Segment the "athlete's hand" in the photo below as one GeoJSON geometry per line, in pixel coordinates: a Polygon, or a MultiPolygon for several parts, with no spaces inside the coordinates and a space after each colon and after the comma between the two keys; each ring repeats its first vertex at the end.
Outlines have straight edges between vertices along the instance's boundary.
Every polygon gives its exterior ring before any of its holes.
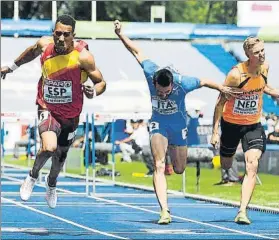
{"type": "Polygon", "coordinates": [[[211,144],[216,150],[218,148],[219,144],[220,137],[218,133],[213,133],[211,139],[210,144],[211,142],[211,144]]]}
{"type": "Polygon", "coordinates": [[[237,97],[239,95],[243,94],[243,91],[242,90],[238,88],[225,86],[221,86],[220,91],[222,93],[225,95],[226,99],[229,99],[231,97],[237,97]]]}
{"type": "Polygon", "coordinates": [[[83,91],[85,95],[88,99],[92,99],[94,96],[95,95],[96,95],[95,91],[96,91],[93,86],[85,85],[83,85],[83,91]]]}
{"type": "Polygon", "coordinates": [[[3,67],[1,67],[1,79],[5,79],[6,75],[7,74],[13,72],[9,67],[5,66],[3,67]]]}
{"type": "Polygon", "coordinates": [[[121,24],[119,20],[115,20],[114,23],[115,29],[115,33],[118,35],[122,34],[121,33],[121,27],[122,29],[121,24]]]}

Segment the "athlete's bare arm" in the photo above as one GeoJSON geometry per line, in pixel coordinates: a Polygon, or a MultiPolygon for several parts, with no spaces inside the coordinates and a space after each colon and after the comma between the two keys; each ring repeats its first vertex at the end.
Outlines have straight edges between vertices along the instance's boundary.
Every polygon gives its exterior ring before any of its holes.
{"type": "MultiPolygon", "coordinates": [[[[94,95],[94,91],[96,91],[96,96],[101,95],[106,89],[106,82],[105,82],[101,73],[97,67],[95,65],[95,61],[93,56],[88,50],[84,49],[83,49],[80,55],[79,60],[80,64],[80,68],[85,71],[90,79],[93,83],[94,84],[94,88],[92,88],[92,94],[90,94],[90,90],[88,88],[87,90],[89,91],[85,91],[87,97],[89,98],[93,98],[95,94],[94,95]]],[[[86,87],[90,88],[89,86],[86,87]]]]}
{"type": "Polygon", "coordinates": [[[212,81],[205,79],[200,79],[200,86],[202,87],[206,87],[217,90],[226,95],[227,96],[231,95],[232,96],[237,96],[235,95],[239,94],[243,92],[241,90],[236,88],[237,84],[236,86],[232,81],[229,85],[226,84],[222,85],[212,81]]]}
{"type": "MultiPolygon", "coordinates": [[[[14,64],[18,67],[33,60],[39,56],[43,51],[45,46],[49,44],[51,40],[51,38],[49,37],[41,37],[36,43],[36,44],[27,48],[14,62],[14,64]]],[[[12,67],[5,66],[1,68],[1,78],[5,79],[6,75],[7,74],[12,72],[14,71],[10,68],[12,67]]]]}
{"type": "MultiPolygon", "coordinates": [[[[220,93],[215,107],[213,121],[213,125],[212,134],[211,143],[215,149],[216,149],[219,142],[219,124],[223,113],[223,109],[225,104],[227,100],[227,96],[225,94],[221,93],[220,93]]],[[[231,87],[235,87],[239,86],[240,82],[240,73],[238,69],[234,68],[228,74],[225,83],[225,85],[231,87]]]]}
{"type": "Polygon", "coordinates": [[[122,29],[121,24],[117,19],[114,23],[115,27],[115,32],[116,34],[125,46],[134,56],[140,64],[145,60],[148,59],[148,58],[144,56],[141,50],[136,46],[132,40],[131,40],[126,36],[122,33],[122,29]]]}
{"type": "Polygon", "coordinates": [[[264,91],[265,93],[273,97],[278,98],[279,98],[279,89],[275,89],[272,87],[268,85],[266,85],[264,91]]]}

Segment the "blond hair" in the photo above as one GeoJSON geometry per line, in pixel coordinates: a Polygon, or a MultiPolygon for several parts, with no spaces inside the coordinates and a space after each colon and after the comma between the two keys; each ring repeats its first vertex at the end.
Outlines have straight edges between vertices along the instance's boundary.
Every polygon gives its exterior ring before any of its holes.
{"type": "Polygon", "coordinates": [[[248,58],[248,53],[254,46],[255,45],[258,43],[263,42],[262,40],[257,37],[249,36],[251,37],[246,38],[243,44],[243,48],[246,55],[248,58]]]}

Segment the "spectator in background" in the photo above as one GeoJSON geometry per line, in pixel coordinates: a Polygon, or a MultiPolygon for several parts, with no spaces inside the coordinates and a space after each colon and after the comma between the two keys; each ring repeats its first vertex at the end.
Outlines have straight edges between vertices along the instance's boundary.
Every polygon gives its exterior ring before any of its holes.
{"type": "Polygon", "coordinates": [[[272,113],[273,114],[270,114],[267,120],[267,134],[268,134],[274,131],[274,128],[277,123],[278,119],[277,116],[272,113]]]}
{"type": "MultiPolygon", "coordinates": [[[[83,150],[84,162],[84,166],[86,166],[86,160],[85,158],[86,154],[85,141],[86,135],[85,137],[86,131],[86,124],[84,121],[83,126],[83,132],[84,134],[78,138],[73,142],[72,146],[76,148],[82,148],[83,150]]],[[[108,151],[100,151],[95,149],[96,164],[97,162],[103,165],[106,165],[108,162],[108,155],[107,157],[108,151]]],[[[88,164],[92,164],[92,126],[89,122],[88,126],[89,132],[88,130],[89,148],[88,164]]],[[[101,142],[101,137],[96,128],[95,126],[94,129],[94,138],[95,142],[101,142]]]]}
{"type": "Polygon", "coordinates": [[[265,131],[266,135],[268,134],[267,129],[268,131],[267,126],[268,128],[267,123],[267,114],[263,112],[261,118],[261,120],[260,120],[263,127],[265,131]]]}
{"type": "Polygon", "coordinates": [[[279,146],[279,123],[277,123],[273,132],[271,132],[268,136],[267,143],[272,144],[278,144],[279,146]]]}
{"type": "Polygon", "coordinates": [[[149,134],[147,128],[148,127],[144,124],[142,119],[138,120],[131,120],[131,123],[133,130],[132,134],[128,137],[124,139],[120,140],[116,140],[115,143],[119,145],[123,156],[123,161],[127,162],[131,162],[132,160],[131,155],[133,154],[137,154],[141,152],[144,146],[149,146],[149,134]]]}
{"type": "MultiPolygon", "coordinates": [[[[25,133],[21,138],[20,140],[15,142],[14,151],[14,158],[19,158],[19,148],[21,147],[25,147],[26,149],[26,156],[28,157],[29,152],[28,151],[28,145],[30,148],[35,145],[36,141],[35,136],[35,128],[33,125],[32,127],[28,126],[25,133]],[[30,143],[30,147],[29,145],[30,143]]],[[[30,149],[29,150],[30,152],[30,149]]]]}

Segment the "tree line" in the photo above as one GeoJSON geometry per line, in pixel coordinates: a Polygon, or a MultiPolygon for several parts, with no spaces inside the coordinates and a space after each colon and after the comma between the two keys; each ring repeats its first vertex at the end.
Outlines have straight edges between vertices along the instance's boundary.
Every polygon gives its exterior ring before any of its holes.
{"type": "MultiPolygon", "coordinates": [[[[178,22],[224,24],[236,24],[237,6],[237,1],[208,1],[200,0],[178,1],[143,1],[137,0],[135,1],[97,1],[97,21],[112,21],[116,19],[132,22],[150,22],[150,7],[153,5],[162,5],[166,7],[166,15],[165,13],[166,22],[178,22]]],[[[19,17],[22,19],[51,19],[52,1],[19,1],[19,17]]],[[[91,20],[91,1],[71,1],[57,1],[57,7],[58,15],[63,14],[70,14],[77,20],[91,20]]],[[[14,3],[10,1],[1,1],[1,18],[13,18],[13,13],[14,3]]]]}

